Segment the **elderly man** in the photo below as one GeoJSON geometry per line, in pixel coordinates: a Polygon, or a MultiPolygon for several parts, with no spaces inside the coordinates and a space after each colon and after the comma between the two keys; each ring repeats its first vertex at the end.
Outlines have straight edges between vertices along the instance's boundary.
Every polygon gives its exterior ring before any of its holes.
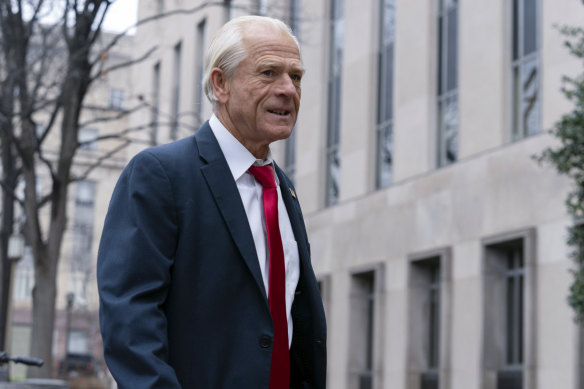
{"type": "Polygon", "coordinates": [[[214,105],[214,115],[193,136],[139,153],[125,168],[114,191],[106,219],[99,250],[97,275],[100,297],[100,321],[106,361],[120,388],[143,389],[148,388],[249,389],[325,388],[326,366],[326,328],[323,307],[310,259],[310,249],[299,204],[292,183],[272,160],[269,147],[271,142],[288,137],[293,129],[299,108],[303,70],[298,43],[285,23],[266,17],[248,16],[232,20],[221,28],[210,45],[205,64],[205,92],[214,105]]]}

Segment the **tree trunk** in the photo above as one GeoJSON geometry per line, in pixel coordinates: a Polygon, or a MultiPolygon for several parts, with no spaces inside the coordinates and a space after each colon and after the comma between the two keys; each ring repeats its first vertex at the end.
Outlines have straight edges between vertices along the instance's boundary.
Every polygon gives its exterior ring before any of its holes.
{"type": "Polygon", "coordinates": [[[3,181],[5,186],[2,191],[2,215],[0,229],[0,344],[0,350],[6,350],[6,333],[8,324],[8,312],[10,289],[11,265],[8,255],[8,242],[13,230],[14,212],[14,200],[13,195],[15,190],[17,179],[16,167],[14,162],[13,147],[8,135],[14,133],[12,123],[12,119],[14,108],[13,94],[14,86],[14,81],[11,74],[7,74],[2,86],[0,106],[0,114],[7,119],[0,122],[0,142],[1,142],[3,181]]]}
{"type": "Polygon", "coordinates": [[[33,303],[32,322],[31,345],[31,355],[43,359],[45,362],[41,368],[33,367],[29,367],[27,373],[28,377],[44,378],[53,376],[53,363],[52,358],[53,336],[55,317],[55,306],[57,290],[56,284],[57,266],[57,260],[47,258],[47,249],[37,255],[45,259],[46,266],[35,266],[35,285],[33,291],[33,303]]]}
{"type": "MultiPolygon", "coordinates": [[[[3,77],[0,93],[0,117],[4,118],[0,122],[0,135],[2,158],[2,178],[4,186],[2,190],[2,215],[0,223],[0,331],[0,350],[6,350],[6,332],[8,324],[8,311],[10,291],[11,263],[7,255],[9,238],[13,231],[14,213],[14,195],[18,177],[13,145],[10,137],[15,133],[13,125],[15,88],[18,82],[25,59],[24,54],[28,46],[28,40],[22,29],[23,25],[16,18],[3,14],[0,25],[2,34],[5,39],[2,46],[4,61],[6,68],[3,77]]],[[[2,2],[1,6],[6,7],[2,2]]]]}
{"type": "Polygon", "coordinates": [[[67,220],[66,215],[68,180],[57,180],[53,184],[53,192],[51,206],[51,219],[49,228],[47,245],[43,244],[40,229],[29,228],[29,234],[36,236],[37,247],[33,246],[33,250],[35,261],[35,286],[33,292],[33,305],[31,343],[31,355],[45,360],[45,364],[40,368],[32,367],[28,369],[28,376],[36,378],[51,377],[54,373],[52,356],[56,306],[58,265],[61,251],[62,242],[66,227],[67,220]]]}
{"type": "Polygon", "coordinates": [[[11,143],[4,137],[2,140],[2,167],[4,174],[3,181],[7,188],[4,189],[2,195],[2,213],[0,229],[0,311],[0,350],[7,350],[6,339],[9,313],[8,312],[12,269],[12,264],[8,256],[8,242],[13,231],[14,213],[14,200],[12,196],[16,185],[17,176],[15,169],[11,143]]]}
{"type": "MultiPolygon", "coordinates": [[[[56,173],[53,178],[50,219],[45,255],[39,256],[35,255],[35,291],[33,295],[33,325],[31,337],[31,355],[37,356],[49,362],[52,358],[53,336],[55,313],[57,271],[63,237],[65,232],[67,221],[67,202],[68,190],[73,162],[78,146],[78,125],[82,102],[85,97],[90,80],[91,69],[88,59],[88,44],[84,41],[79,48],[71,52],[62,94],[63,114],[61,129],[61,142],[56,173]]],[[[52,363],[47,363],[40,369],[28,368],[28,377],[46,377],[52,375],[52,363]]],[[[30,234],[38,234],[38,243],[42,242],[42,238],[40,228],[30,228],[30,234]]],[[[31,182],[30,187],[35,188],[31,182]]],[[[30,186],[27,180],[27,188],[30,186]]]]}

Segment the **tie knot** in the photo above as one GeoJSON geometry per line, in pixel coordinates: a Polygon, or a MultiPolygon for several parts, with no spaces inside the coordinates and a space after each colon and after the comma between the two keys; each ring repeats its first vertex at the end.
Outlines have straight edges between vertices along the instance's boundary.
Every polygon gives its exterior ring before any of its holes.
{"type": "Polygon", "coordinates": [[[267,165],[265,166],[250,166],[249,171],[262,186],[264,188],[276,188],[275,180],[273,172],[271,165],[267,165]]]}

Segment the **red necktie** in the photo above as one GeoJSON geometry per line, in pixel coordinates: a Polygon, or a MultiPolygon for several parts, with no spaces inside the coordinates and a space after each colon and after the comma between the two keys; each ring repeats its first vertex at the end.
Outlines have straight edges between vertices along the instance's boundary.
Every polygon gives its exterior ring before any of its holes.
{"type": "Polygon", "coordinates": [[[278,198],[273,167],[269,165],[260,167],[256,166],[249,167],[249,171],[263,187],[263,204],[267,230],[269,251],[269,280],[268,293],[269,305],[274,327],[274,335],[269,389],[289,389],[289,382],[290,370],[285,290],[285,272],[284,255],[278,220],[278,198]]]}

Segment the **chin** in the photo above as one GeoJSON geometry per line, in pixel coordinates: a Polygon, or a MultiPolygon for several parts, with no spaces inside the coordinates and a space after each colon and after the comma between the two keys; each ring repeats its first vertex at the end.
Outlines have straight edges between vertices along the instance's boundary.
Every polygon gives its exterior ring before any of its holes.
{"type": "Polygon", "coordinates": [[[291,134],[294,128],[294,126],[287,125],[285,126],[270,126],[268,130],[267,128],[266,134],[267,133],[272,142],[279,140],[287,139],[291,134]]]}

